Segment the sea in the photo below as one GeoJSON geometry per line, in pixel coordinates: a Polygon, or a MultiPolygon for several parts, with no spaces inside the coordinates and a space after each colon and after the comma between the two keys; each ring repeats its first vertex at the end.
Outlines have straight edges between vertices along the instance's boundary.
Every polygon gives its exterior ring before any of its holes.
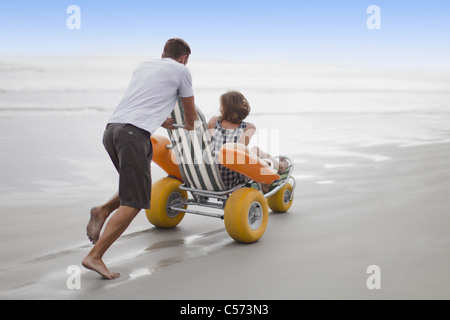
{"type": "MultiPolygon", "coordinates": [[[[252,62],[196,61],[192,59],[188,66],[192,73],[197,105],[206,113],[214,113],[218,107],[220,94],[230,90],[239,90],[247,97],[252,107],[252,115],[279,114],[294,116],[307,114],[330,113],[364,114],[371,113],[400,114],[398,113],[434,114],[450,112],[450,74],[445,72],[420,70],[370,68],[332,65],[313,65],[284,62],[252,62]]],[[[0,117],[47,116],[82,116],[109,113],[114,109],[126,88],[134,70],[145,58],[77,57],[22,57],[0,57],[0,117]]]]}
{"type": "MultiPolygon", "coordinates": [[[[293,154],[298,158],[305,154],[334,156],[359,155],[355,152],[348,152],[349,148],[391,144],[404,147],[432,143],[450,142],[450,74],[446,71],[388,67],[356,66],[351,65],[294,63],[290,61],[261,62],[257,61],[196,61],[193,56],[188,65],[192,73],[196,104],[207,118],[218,114],[220,95],[230,90],[238,90],[246,96],[251,106],[251,113],[247,120],[255,124],[258,133],[252,143],[261,146],[273,154],[293,154]]],[[[2,56],[0,60],[0,120],[34,118],[38,124],[40,118],[76,119],[99,118],[99,126],[103,126],[121,98],[136,67],[149,57],[51,56],[2,56]]],[[[360,157],[368,158],[372,161],[383,161],[389,157],[359,153],[360,157]]]]}

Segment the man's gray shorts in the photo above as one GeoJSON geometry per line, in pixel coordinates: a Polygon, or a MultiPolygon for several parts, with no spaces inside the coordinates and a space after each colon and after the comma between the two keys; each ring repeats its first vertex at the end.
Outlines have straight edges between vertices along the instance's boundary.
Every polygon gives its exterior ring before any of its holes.
{"type": "Polygon", "coordinates": [[[149,209],[151,196],[151,177],[150,166],[152,155],[152,146],[150,138],[150,133],[142,129],[136,127],[130,124],[108,124],[104,133],[103,143],[114,165],[119,173],[119,196],[121,205],[141,209],[149,209]]]}

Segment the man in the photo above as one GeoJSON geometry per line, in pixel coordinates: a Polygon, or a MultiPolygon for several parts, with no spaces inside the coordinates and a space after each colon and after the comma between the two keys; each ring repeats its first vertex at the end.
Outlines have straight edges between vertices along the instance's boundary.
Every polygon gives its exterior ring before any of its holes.
{"type": "Polygon", "coordinates": [[[92,249],[82,262],[83,266],[98,273],[107,279],[115,279],[119,277],[119,273],[110,272],[102,260],[104,254],[126,229],[141,209],[150,209],[151,185],[150,163],[152,155],[152,147],[150,137],[160,125],[168,129],[172,128],[173,121],[168,118],[180,96],[185,114],[185,130],[193,130],[196,115],[191,73],[186,66],[191,52],[189,45],[182,39],[175,38],[167,41],[165,45],[161,60],[152,60],[142,63],[135,72],[123,98],[111,116],[104,134],[103,143],[119,174],[119,192],[103,205],[92,209],[90,220],[87,227],[87,235],[94,245],[92,249]],[[107,218],[117,209],[115,213],[108,222],[101,237],[100,233],[107,218]]]}

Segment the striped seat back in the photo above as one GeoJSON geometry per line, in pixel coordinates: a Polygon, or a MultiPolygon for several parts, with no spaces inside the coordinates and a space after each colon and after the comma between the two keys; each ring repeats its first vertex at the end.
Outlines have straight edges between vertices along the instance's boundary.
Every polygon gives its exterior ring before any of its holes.
{"type": "MultiPolygon", "coordinates": [[[[169,136],[186,186],[200,190],[219,191],[225,191],[226,189],[222,181],[217,164],[212,153],[213,150],[207,124],[204,116],[197,107],[197,119],[194,131],[189,131],[182,129],[168,130],[169,136]]],[[[184,111],[180,98],[171,114],[174,124],[184,124],[184,111]]]]}

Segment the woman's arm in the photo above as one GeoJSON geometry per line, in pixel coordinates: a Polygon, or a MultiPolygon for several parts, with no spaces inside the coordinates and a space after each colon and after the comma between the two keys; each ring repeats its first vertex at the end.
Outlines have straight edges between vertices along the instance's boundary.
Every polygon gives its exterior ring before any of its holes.
{"type": "Polygon", "coordinates": [[[256,129],[255,125],[251,123],[247,123],[247,126],[243,134],[238,142],[239,143],[243,144],[247,147],[249,143],[256,131],[256,129]]]}
{"type": "Polygon", "coordinates": [[[213,129],[215,128],[215,124],[218,118],[219,117],[215,116],[211,118],[208,122],[208,129],[213,129]]]}
{"type": "Polygon", "coordinates": [[[215,124],[218,118],[219,117],[215,116],[213,117],[209,120],[207,126],[208,124],[208,129],[210,136],[212,136],[214,132],[215,124]]]}

